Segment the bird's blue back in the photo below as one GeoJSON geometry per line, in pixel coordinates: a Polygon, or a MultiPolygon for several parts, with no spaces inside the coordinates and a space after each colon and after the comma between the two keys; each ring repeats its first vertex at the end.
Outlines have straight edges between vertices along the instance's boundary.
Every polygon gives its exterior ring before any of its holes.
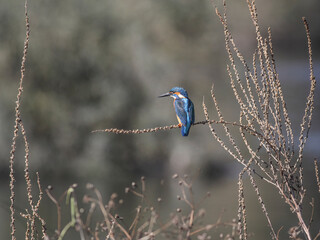
{"type": "Polygon", "coordinates": [[[181,98],[175,99],[174,104],[175,109],[176,113],[182,124],[181,129],[182,136],[188,136],[191,125],[193,124],[195,119],[194,114],[194,106],[191,100],[187,97],[189,95],[185,95],[187,96],[185,98],[181,98]]]}

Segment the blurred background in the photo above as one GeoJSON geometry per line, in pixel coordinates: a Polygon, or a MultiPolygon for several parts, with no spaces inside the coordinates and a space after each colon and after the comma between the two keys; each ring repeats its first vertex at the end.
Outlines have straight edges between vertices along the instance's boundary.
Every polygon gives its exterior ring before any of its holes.
{"type": "MultiPolygon", "coordinates": [[[[212,197],[203,205],[207,210],[207,222],[215,222],[224,209],[223,219],[229,220],[236,217],[237,203],[237,179],[241,166],[229,157],[212,137],[207,126],[196,126],[191,129],[189,137],[183,139],[178,128],[170,131],[138,135],[118,135],[102,133],[91,133],[92,130],[110,128],[136,129],[177,124],[171,99],[158,99],[157,96],[176,86],[184,86],[195,105],[196,121],[205,120],[201,104],[204,96],[212,118],[216,117],[210,97],[210,88],[214,82],[218,100],[227,120],[237,121],[238,107],[230,89],[228,75],[226,70],[227,58],[222,27],[209,0],[152,0],[128,1],[41,0],[29,2],[29,11],[31,32],[22,107],[22,118],[26,128],[31,150],[30,161],[31,173],[39,172],[43,188],[49,184],[53,186],[58,196],[71,184],[78,183],[80,192],[85,190],[85,185],[88,181],[98,187],[106,197],[115,192],[123,195],[125,187],[142,176],[146,177],[155,194],[166,196],[168,202],[174,202],[177,192],[170,179],[174,173],[196,175],[196,195],[202,195],[208,191],[212,191],[212,197]],[[166,188],[160,185],[161,179],[165,184],[166,188]]],[[[306,37],[301,17],[305,15],[310,25],[313,48],[315,76],[319,79],[320,2],[316,0],[303,1],[295,0],[256,0],[263,34],[271,26],[277,67],[291,119],[297,135],[309,87],[309,70],[306,37]]],[[[14,111],[25,32],[24,19],[24,1],[0,1],[0,196],[0,239],[9,238],[9,187],[8,166],[11,141],[13,135],[14,111]]],[[[255,34],[245,1],[227,1],[230,29],[240,50],[249,63],[256,45],[255,34]]],[[[320,156],[319,144],[320,138],[320,92],[317,86],[313,126],[305,151],[306,184],[314,184],[313,159],[320,156]]],[[[274,189],[267,186],[262,193],[276,229],[285,226],[281,233],[286,239],[288,229],[296,223],[287,206],[280,204],[274,189]]],[[[246,184],[249,230],[255,233],[255,239],[265,239],[270,233],[251,185],[246,184]]],[[[23,178],[24,160],[23,144],[20,139],[15,165],[17,200],[17,212],[25,207],[25,183],[23,178]]],[[[45,196],[41,208],[49,227],[48,232],[52,235],[55,228],[55,207],[45,196]]],[[[23,229],[23,219],[17,215],[17,228],[23,229]]],[[[308,192],[309,201],[316,189],[313,185],[308,192]]],[[[168,204],[165,212],[170,212],[174,205],[168,204]]],[[[131,214],[135,205],[127,207],[131,214]]],[[[214,1],[221,8],[222,2],[214,1]]],[[[320,225],[317,218],[315,228],[320,225]]]]}

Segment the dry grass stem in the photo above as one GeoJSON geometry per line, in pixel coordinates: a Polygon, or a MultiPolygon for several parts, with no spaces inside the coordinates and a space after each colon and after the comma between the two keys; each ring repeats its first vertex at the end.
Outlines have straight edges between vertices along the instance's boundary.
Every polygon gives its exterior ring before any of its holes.
{"type": "MultiPolygon", "coordinates": [[[[15,111],[15,121],[13,135],[11,148],[10,155],[10,194],[10,200],[11,234],[11,239],[14,240],[16,239],[15,234],[16,230],[15,223],[15,211],[14,202],[15,198],[14,185],[15,180],[13,166],[14,168],[14,163],[16,147],[16,141],[18,136],[19,126],[21,127],[22,125],[20,109],[21,102],[23,89],[23,84],[25,73],[25,66],[29,44],[29,40],[30,30],[28,13],[27,4],[27,0],[25,2],[25,16],[26,36],[24,44],[23,55],[22,57],[20,73],[21,73],[19,84],[17,97],[15,111]]],[[[28,173],[28,154],[29,154],[27,141],[25,139],[26,149],[26,176],[28,173]]],[[[29,200],[30,202],[30,198],[28,194],[29,200]]]]}
{"type": "Polygon", "coordinates": [[[320,182],[319,175],[318,166],[317,159],[314,160],[315,172],[316,180],[318,188],[319,194],[320,192],[320,182]]]}

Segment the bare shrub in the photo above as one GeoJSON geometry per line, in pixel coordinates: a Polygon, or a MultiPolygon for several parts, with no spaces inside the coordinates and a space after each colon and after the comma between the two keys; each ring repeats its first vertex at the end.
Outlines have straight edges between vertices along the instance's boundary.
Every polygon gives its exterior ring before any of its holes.
{"type": "Polygon", "coordinates": [[[208,224],[203,223],[203,218],[205,215],[206,211],[202,206],[203,202],[210,197],[211,193],[206,193],[199,201],[195,201],[195,194],[193,188],[193,178],[187,175],[182,177],[174,173],[173,178],[176,184],[179,186],[180,192],[177,196],[177,201],[179,201],[179,207],[170,213],[168,217],[161,215],[159,207],[165,199],[158,197],[155,199],[148,197],[147,185],[145,177],[141,177],[140,183],[132,182],[130,187],[126,187],[124,190],[126,194],[131,194],[138,199],[139,205],[135,208],[134,215],[131,220],[126,219],[118,214],[119,209],[124,207],[126,200],[120,199],[117,193],[111,194],[109,198],[105,200],[99,190],[93,184],[87,184],[87,194],[83,196],[83,201],[87,207],[87,211],[82,211],[78,207],[76,194],[75,196],[77,184],[70,186],[59,198],[55,198],[52,193],[52,187],[48,187],[46,191],[50,198],[57,207],[58,222],[57,223],[55,239],[63,239],[67,231],[78,231],[81,239],[129,239],[150,240],[160,236],[166,239],[190,239],[194,237],[205,240],[210,239],[214,230],[222,229],[227,229],[228,233],[220,236],[223,239],[237,239],[239,235],[236,221],[222,221],[222,216],[219,217],[216,222],[208,224]],[[70,207],[71,220],[64,226],[62,226],[61,219],[61,207],[62,206],[65,196],[70,207]]]}
{"type": "MultiPolygon", "coordinates": [[[[255,180],[256,176],[275,187],[282,198],[289,206],[292,213],[296,215],[299,225],[295,227],[295,233],[303,232],[307,239],[312,239],[308,226],[302,215],[302,205],[306,191],[303,184],[303,152],[310,128],[314,104],[314,94],[316,82],[313,72],[312,54],[310,32],[306,19],[302,18],[306,31],[309,54],[310,74],[310,89],[306,103],[305,112],[300,126],[299,145],[296,153],[295,150],[292,126],[284,98],[276,67],[272,43],[271,31],[269,27],[267,37],[263,37],[259,26],[255,1],[247,0],[250,16],[256,32],[257,49],[253,54],[252,65],[248,64],[237,47],[228,26],[225,0],[223,5],[225,10],[221,13],[216,6],[215,10],[224,28],[226,48],[230,63],[227,68],[233,93],[239,105],[240,110],[238,126],[241,140],[246,147],[246,151],[240,150],[238,137],[232,135],[226,123],[223,123],[224,119],[214,92],[214,87],[211,92],[214,104],[226,136],[218,136],[213,126],[209,124],[212,135],[229,154],[244,167],[239,176],[239,204],[238,217],[240,233],[240,239],[247,239],[246,209],[243,187],[243,175],[247,172],[271,231],[272,238],[277,239],[278,237],[260,192],[259,186],[255,180]],[[255,142],[251,141],[252,136],[256,138],[255,142]],[[242,64],[236,64],[236,58],[242,64]],[[240,77],[243,72],[244,78],[240,77]],[[249,154],[250,158],[244,157],[249,154]]],[[[207,108],[203,101],[203,108],[206,120],[210,121],[207,108]]]]}

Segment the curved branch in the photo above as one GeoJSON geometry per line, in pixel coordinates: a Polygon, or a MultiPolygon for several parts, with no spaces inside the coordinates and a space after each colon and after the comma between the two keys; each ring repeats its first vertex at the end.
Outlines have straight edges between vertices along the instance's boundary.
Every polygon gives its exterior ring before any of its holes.
{"type": "MultiPolygon", "coordinates": [[[[176,125],[172,125],[159,127],[143,129],[135,129],[129,130],[113,128],[106,129],[94,130],[91,133],[103,132],[119,134],[139,134],[155,132],[161,131],[172,130],[170,129],[180,128],[180,127],[177,123],[176,125]]],[[[274,145],[272,145],[268,139],[260,133],[248,126],[235,122],[230,122],[222,120],[218,121],[214,120],[203,120],[205,121],[200,121],[193,124],[194,125],[198,125],[203,124],[201,125],[210,124],[221,124],[230,125],[241,128],[247,131],[252,135],[257,137],[264,141],[269,145],[272,150],[276,152],[277,150],[274,145]]]]}

